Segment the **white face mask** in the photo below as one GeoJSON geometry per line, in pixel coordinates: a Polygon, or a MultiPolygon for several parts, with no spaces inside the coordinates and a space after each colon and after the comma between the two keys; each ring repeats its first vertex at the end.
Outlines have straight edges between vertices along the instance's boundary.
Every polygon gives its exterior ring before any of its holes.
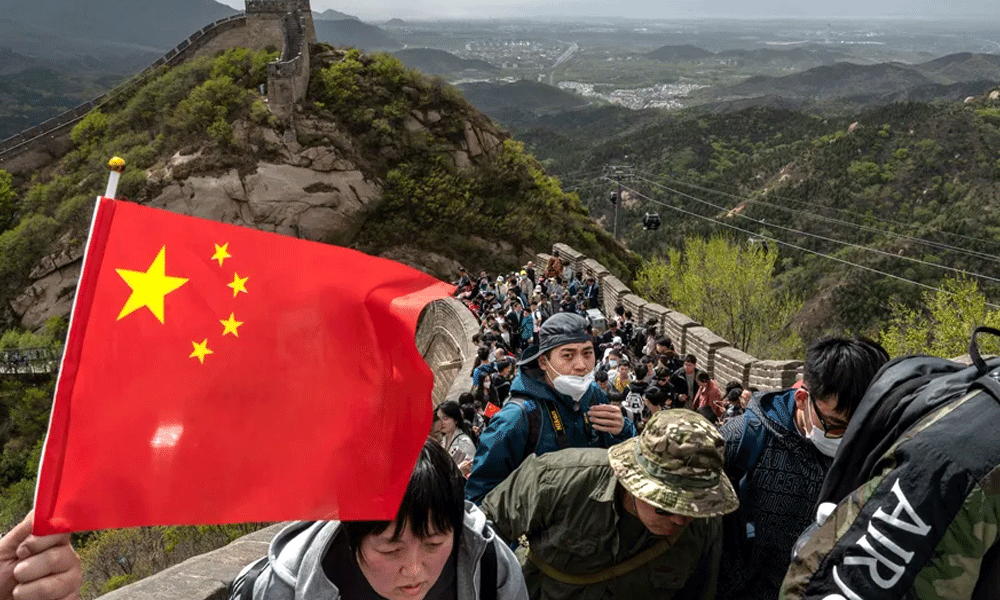
{"type": "Polygon", "coordinates": [[[829,457],[834,457],[843,438],[827,438],[822,428],[815,426],[810,422],[811,429],[809,433],[806,437],[821,453],[829,457]]]}
{"type": "Polygon", "coordinates": [[[550,371],[555,375],[552,380],[553,387],[558,392],[571,397],[575,402],[579,402],[589,389],[594,380],[593,372],[589,372],[584,376],[579,376],[565,375],[558,373],[554,368],[550,371]]]}
{"type": "Polygon", "coordinates": [[[610,368],[617,368],[618,364],[618,361],[614,360],[609,360],[609,364],[610,368]]]}

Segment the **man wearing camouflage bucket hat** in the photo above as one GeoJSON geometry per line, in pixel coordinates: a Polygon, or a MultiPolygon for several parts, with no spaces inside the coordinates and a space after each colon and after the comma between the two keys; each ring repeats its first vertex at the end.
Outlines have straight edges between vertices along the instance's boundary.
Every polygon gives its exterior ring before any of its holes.
{"type": "Polygon", "coordinates": [[[711,600],[715,595],[722,545],[722,516],[738,508],[737,495],[723,471],[725,443],[714,426],[699,414],[685,409],[654,413],[640,436],[607,449],[569,449],[528,458],[514,473],[487,495],[481,506],[502,536],[511,541],[526,535],[530,547],[524,573],[531,600],[577,600],[663,598],[711,600]]]}

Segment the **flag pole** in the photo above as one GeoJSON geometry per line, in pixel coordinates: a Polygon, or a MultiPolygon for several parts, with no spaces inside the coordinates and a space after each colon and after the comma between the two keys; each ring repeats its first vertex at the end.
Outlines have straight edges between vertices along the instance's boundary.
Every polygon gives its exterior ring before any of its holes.
{"type": "Polygon", "coordinates": [[[110,170],[107,186],[104,197],[114,199],[116,195],[119,179],[121,174],[125,168],[125,160],[117,156],[116,156],[109,160],[108,166],[110,170]]]}

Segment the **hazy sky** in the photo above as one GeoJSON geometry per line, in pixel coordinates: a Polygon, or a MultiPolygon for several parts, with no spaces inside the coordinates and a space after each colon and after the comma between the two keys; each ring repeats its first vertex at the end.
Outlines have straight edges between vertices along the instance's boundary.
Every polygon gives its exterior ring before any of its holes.
{"type": "MultiPolygon", "coordinates": [[[[475,0],[383,0],[376,2],[350,2],[334,0],[311,0],[312,9],[319,12],[330,8],[371,21],[382,21],[395,17],[406,19],[429,19],[485,17],[589,16],[647,18],[729,17],[786,18],[903,17],[921,19],[958,19],[995,16],[997,8],[994,0],[950,0],[943,2],[928,0],[838,0],[834,2],[817,2],[813,0],[507,0],[486,0],[482,3],[475,0]]],[[[239,9],[245,8],[243,0],[218,0],[239,9]]]]}

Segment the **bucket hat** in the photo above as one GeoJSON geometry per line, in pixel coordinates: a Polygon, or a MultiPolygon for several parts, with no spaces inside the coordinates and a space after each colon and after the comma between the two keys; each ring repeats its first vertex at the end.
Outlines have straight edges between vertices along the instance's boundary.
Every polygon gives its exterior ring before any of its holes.
{"type": "Polygon", "coordinates": [[[553,315],[544,321],[539,332],[539,346],[532,345],[525,349],[518,366],[525,366],[535,361],[541,355],[550,350],[566,344],[574,343],[589,342],[590,338],[586,331],[589,321],[585,317],[573,313],[561,312],[553,315]]]}
{"type": "Polygon", "coordinates": [[[636,497],[653,506],[672,513],[693,517],[710,517],[723,515],[738,509],[739,503],[734,488],[723,471],[725,443],[716,427],[698,413],[683,408],[655,412],[639,436],[613,446],[608,451],[609,461],[620,483],[636,497]]]}

